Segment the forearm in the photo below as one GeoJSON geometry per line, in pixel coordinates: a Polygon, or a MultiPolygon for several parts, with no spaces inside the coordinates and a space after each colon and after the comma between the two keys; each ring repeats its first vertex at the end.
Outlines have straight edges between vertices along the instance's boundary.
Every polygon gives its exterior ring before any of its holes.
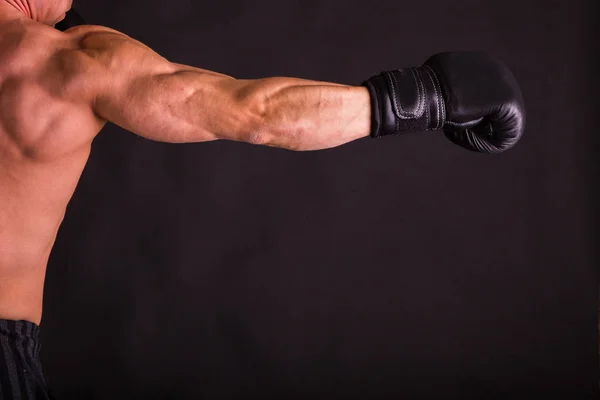
{"type": "Polygon", "coordinates": [[[368,136],[370,132],[370,97],[366,88],[291,78],[270,78],[252,82],[247,89],[255,92],[263,103],[263,123],[258,144],[298,151],[317,150],[331,148],[368,136]]]}

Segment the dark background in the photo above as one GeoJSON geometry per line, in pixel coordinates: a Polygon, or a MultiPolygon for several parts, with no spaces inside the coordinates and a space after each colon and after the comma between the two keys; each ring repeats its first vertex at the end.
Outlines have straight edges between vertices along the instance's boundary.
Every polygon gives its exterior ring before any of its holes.
{"type": "Polygon", "coordinates": [[[528,111],[527,133],[514,149],[497,157],[466,152],[435,132],[359,141],[327,151],[295,152],[226,141],[183,145],[154,143],[110,125],[95,140],[92,155],[69,209],[51,257],[46,284],[42,358],[51,387],[58,399],[333,398],[437,398],[520,399],[535,395],[565,399],[591,398],[598,389],[597,361],[596,278],[594,246],[592,156],[598,142],[591,124],[591,80],[594,1],[342,1],[295,1],[79,0],[78,8],[90,23],[111,26],[147,44],[168,59],[242,78],[290,76],[355,85],[381,70],[420,65],[428,56],[440,51],[487,50],[510,65],[521,84],[528,111]]]}

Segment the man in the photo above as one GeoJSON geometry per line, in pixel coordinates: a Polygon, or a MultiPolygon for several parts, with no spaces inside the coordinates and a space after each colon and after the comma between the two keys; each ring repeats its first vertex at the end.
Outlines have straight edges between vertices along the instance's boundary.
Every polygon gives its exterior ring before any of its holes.
{"type": "Polygon", "coordinates": [[[87,161],[93,140],[108,120],[147,139],[168,142],[199,142],[223,139],[300,151],[332,148],[366,136],[376,137],[413,131],[442,130],[453,142],[471,150],[494,153],[508,149],[516,143],[523,132],[525,119],[523,101],[517,84],[509,70],[501,63],[482,53],[443,53],[430,58],[423,67],[384,72],[365,81],[360,87],[290,78],[244,80],[201,69],[169,62],[141,43],[117,31],[101,26],[83,25],[71,8],[72,0],[0,0],[0,396],[6,399],[25,398],[50,398],[39,361],[38,331],[42,315],[42,297],[47,261],[67,206],[87,161]],[[73,26],[63,32],[54,28],[66,15],[73,26]]]}

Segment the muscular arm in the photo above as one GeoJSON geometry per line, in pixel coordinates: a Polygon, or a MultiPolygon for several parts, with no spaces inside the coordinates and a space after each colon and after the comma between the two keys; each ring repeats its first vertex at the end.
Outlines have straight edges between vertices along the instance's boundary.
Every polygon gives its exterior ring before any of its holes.
{"type": "Polygon", "coordinates": [[[314,150],[334,147],[368,135],[370,127],[370,98],[366,88],[292,78],[271,78],[252,80],[237,79],[210,71],[169,62],[144,45],[116,31],[101,29],[86,35],[81,42],[82,51],[93,61],[89,70],[95,86],[94,110],[101,117],[139,135],[153,140],[176,143],[197,142],[225,139],[297,150],[314,150]]]}

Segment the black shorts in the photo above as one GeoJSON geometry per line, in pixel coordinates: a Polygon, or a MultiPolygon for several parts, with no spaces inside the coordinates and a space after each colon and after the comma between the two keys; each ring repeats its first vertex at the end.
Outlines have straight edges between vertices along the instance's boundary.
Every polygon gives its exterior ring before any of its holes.
{"type": "Polygon", "coordinates": [[[54,399],[49,392],[43,372],[39,356],[40,352],[39,326],[31,322],[6,320],[0,319],[0,400],[25,400],[54,399]]]}

